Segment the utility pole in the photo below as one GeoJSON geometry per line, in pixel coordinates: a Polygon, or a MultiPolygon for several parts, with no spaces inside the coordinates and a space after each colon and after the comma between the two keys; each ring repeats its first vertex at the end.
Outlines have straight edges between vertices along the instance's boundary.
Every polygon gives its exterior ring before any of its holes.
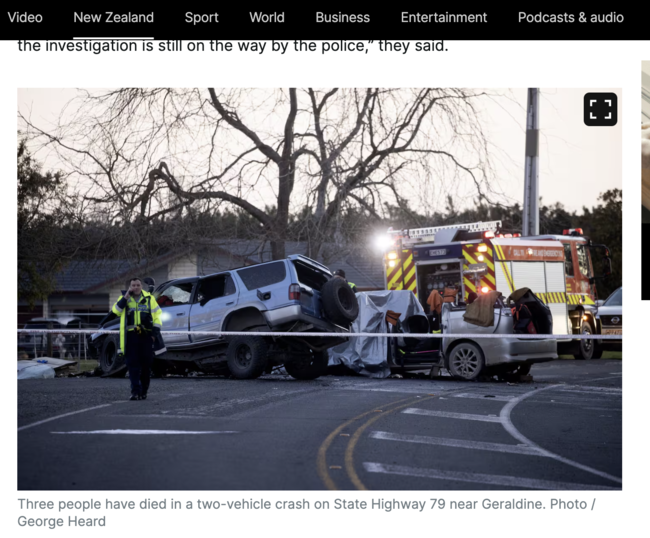
{"type": "Polygon", "coordinates": [[[539,234],[539,99],[539,88],[529,88],[527,100],[526,138],[525,159],[525,173],[523,215],[522,236],[531,236],[539,234]]]}

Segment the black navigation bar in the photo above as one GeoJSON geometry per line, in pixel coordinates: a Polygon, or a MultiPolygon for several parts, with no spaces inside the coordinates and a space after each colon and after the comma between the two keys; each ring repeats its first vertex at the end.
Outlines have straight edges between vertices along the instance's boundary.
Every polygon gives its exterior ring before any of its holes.
{"type": "Polygon", "coordinates": [[[645,10],[641,8],[619,12],[581,11],[542,11],[531,6],[520,10],[509,8],[490,8],[437,10],[435,2],[430,7],[410,8],[406,2],[402,8],[388,8],[327,10],[319,8],[287,9],[271,9],[268,2],[258,6],[254,2],[243,6],[221,8],[218,2],[212,10],[198,8],[163,8],[155,3],[148,9],[135,2],[128,9],[108,8],[101,10],[81,4],[77,8],[67,6],[24,9],[25,3],[11,3],[0,16],[1,40],[62,40],[104,38],[153,38],[159,40],[350,40],[380,39],[399,40],[640,40],[648,38],[645,10]]]}

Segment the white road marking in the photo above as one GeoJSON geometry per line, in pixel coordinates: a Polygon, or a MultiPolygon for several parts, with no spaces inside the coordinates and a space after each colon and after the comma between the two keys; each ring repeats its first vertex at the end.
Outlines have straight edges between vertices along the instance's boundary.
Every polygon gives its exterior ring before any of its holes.
{"type": "Polygon", "coordinates": [[[471,414],[429,410],[416,408],[407,408],[401,413],[445,418],[490,422],[494,422],[498,423],[502,421],[498,416],[491,416],[471,414]]]}
{"type": "Polygon", "coordinates": [[[353,386],[337,387],[338,390],[362,391],[371,392],[405,393],[410,394],[419,394],[426,395],[436,391],[440,391],[448,389],[448,387],[436,386],[428,385],[422,388],[400,387],[399,386],[382,388],[384,387],[365,387],[361,385],[353,386]]]}
{"type": "Polygon", "coordinates": [[[599,394],[605,396],[622,396],[622,388],[605,387],[589,386],[576,386],[578,387],[566,388],[561,388],[562,392],[577,393],[599,394]]]}
{"type": "Polygon", "coordinates": [[[385,440],[433,445],[490,451],[515,454],[539,456],[546,456],[536,448],[527,446],[475,441],[414,435],[404,435],[378,431],[371,432],[370,438],[385,440]]]}
{"type": "Polygon", "coordinates": [[[580,408],[582,405],[586,405],[598,403],[602,404],[611,402],[612,405],[619,405],[621,404],[620,400],[608,400],[604,403],[603,398],[590,398],[582,396],[572,396],[569,394],[561,394],[563,395],[547,398],[532,398],[531,401],[540,404],[549,404],[547,403],[559,404],[572,405],[580,408]]]}
{"type": "Polygon", "coordinates": [[[196,431],[174,430],[133,430],[118,429],[114,430],[105,430],[83,431],[68,431],[50,432],[53,434],[96,434],[119,435],[194,435],[217,434],[228,434],[239,433],[235,431],[196,431]]]}
{"type": "Polygon", "coordinates": [[[42,424],[70,416],[77,414],[110,406],[112,404],[105,404],[93,407],[79,410],[59,415],[46,419],[30,424],[17,428],[19,432],[42,424]]]}
{"type": "MultiPolygon", "coordinates": [[[[602,377],[600,378],[595,378],[587,380],[590,382],[593,381],[599,381],[603,380],[610,381],[613,379],[610,377],[602,377]]],[[[622,373],[613,373],[615,374],[610,373],[610,375],[613,375],[622,376],[622,373]]],[[[600,388],[596,386],[595,386],[594,388],[600,388]]],[[[620,388],[616,390],[621,390],[620,388]]]]}
{"type": "Polygon", "coordinates": [[[461,393],[457,394],[454,394],[453,397],[462,398],[479,399],[487,401],[493,400],[494,401],[509,401],[514,398],[514,396],[504,395],[480,394],[478,393],[461,393]]]}
{"type": "Polygon", "coordinates": [[[563,463],[618,483],[622,483],[622,479],[620,478],[579,463],[551,452],[543,448],[530,440],[517,430],[510,418],[511,413],[515,406],[525,399],[546,390],[552,389],[556,389],[561,386],[555,385],[546,387],[528,392],[507,403],[500,412],[500,419],[504,428],[516,439],[521,443],[532,447],[536,447],[547,456],[563,463]]]}
{"type": "Polygon", "coordinates": [[[518,489],[522,488],[552,490],[605,490],[620,489],[597,485],[550,481],[512,476],[438,470],[368,462],[364,462],[363,466],[367,472],[376,473],[391,474],[424,478],[476,483],[498,486],[514,487],[518,489]]]}
{"type": "Polygon", "coordinates": [[[205,420],[215,418],[210,416],[190,415],[182,415],[160,414],[111,414],[107,416],[113,417],[130,418],[162,418],[185,419],[194,419],[205,420]]]}

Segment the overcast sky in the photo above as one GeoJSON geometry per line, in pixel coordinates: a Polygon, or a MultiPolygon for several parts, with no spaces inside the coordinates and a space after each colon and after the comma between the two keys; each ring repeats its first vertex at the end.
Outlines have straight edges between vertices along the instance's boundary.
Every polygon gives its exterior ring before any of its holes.
{"type": "MultiPolygon", "coordinates": [[[[614,91],[619,97],[619,112],[621,108],[621,90],[603,89],[542,89],[540,105],[540,193],[544,204],[560,202],[569,210],[579,210],[584,206],[590,207],[596,204],[598,195],[608,189],[621,188],[621,123],[613,127],[587,127],[583,121],[583,97],[587,91],[614,91]]],[[[513,99],[487,103],[482,121],[491,143],[497,150],[492,154],[497,166],[499,190],[504,193],[510,203],[523,201],[526,89],[505,90],[513,99]]],[[[18,110],[26,114],[31,114],[32,120],[43,127],[56,121],[65,105],[77,92],[73,89],[19,89],[18,94],[18,110]]],[[[472,185],[468,184],[455,193],[457,207],[465,207],[472,201],[472,185]]],[[[425,202],[430,209],[444,209],[446,193],[436,192],[425,202]]],[[[45,155],[38,155],[47,167],[50,163],[45,155]]]]}

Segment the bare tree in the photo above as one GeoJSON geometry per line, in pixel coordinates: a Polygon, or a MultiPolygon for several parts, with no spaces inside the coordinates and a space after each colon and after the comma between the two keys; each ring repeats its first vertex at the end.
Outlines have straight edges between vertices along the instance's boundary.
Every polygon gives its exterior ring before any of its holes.
{"type": "MultiPolygon", "coordinates": [[[[270,241],[273,259],[283,258],[290,215],[300,211],[313,258],[321,255],[323,243],[336,241],[341,212],[349,208],[362,209],[370,218],[382,218],[385,203],[406,207],[415,199],[423,201],[427,190],[454,192],[454,186],[468,181],[482,198],[491,193],[488,141],[481,127],[481,100],[487,94],[459,89],[399,89],[262,90],[164,89],[121,89],[98,93],[82,92],[53,130],[40,128],[28,117],[20,116],[27,132],[45,147],[52,147],[69,173],[78,178],[76,188],[91,215],[116,224],[165,220],[182,222],[185,214],[210,214],[225,205],[247,212],[260,224],[261,240],[270,241]]],[[[185,246],[191,232],[182,234],[185,246]]]]}

